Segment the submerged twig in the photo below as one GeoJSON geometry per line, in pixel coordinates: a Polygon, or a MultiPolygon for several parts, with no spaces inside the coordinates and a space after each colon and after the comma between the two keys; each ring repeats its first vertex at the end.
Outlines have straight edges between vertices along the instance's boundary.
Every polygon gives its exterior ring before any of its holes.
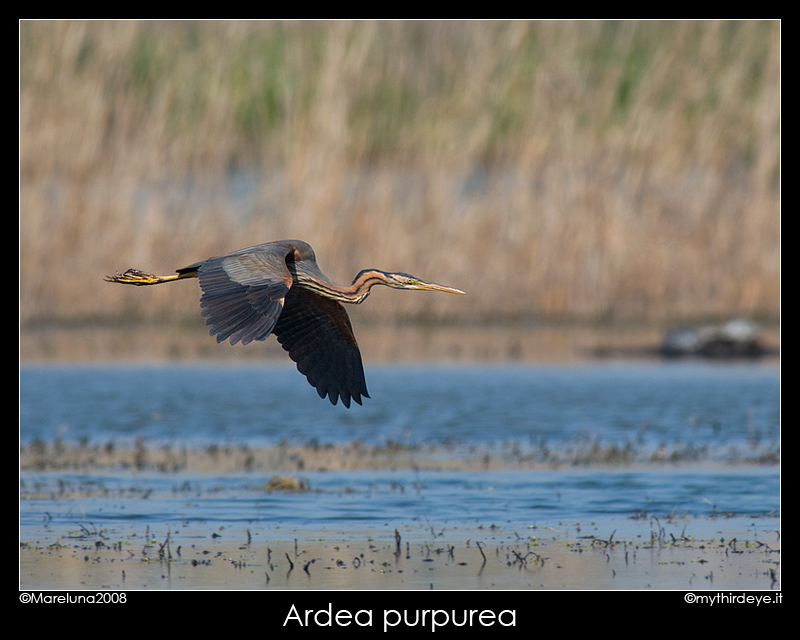
{"type": "Polygon", "coordinates": [[[476,545],[478,548],[481,554],[483,560],[482,564],[485,565],[487,561],[487,559],[483,550],[484,543],[481,541],[476,541],[476,545]]]}

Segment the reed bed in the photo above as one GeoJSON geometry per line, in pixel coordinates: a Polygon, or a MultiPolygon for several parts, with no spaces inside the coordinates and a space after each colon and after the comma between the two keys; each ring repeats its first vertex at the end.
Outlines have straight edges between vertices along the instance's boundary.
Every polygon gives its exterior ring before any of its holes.
{"type": "Polygon", "coordinates": [[[775,320],[780,314],[780,24],[775,22],[202,22],[109,22],[25,21],[20,24],[20,314],[22,327],[44,322],[76,323],[197,316],[197,287],[185,282],[142,290],[104,284],[103,275],[132,266],[163,274],[209,256],[274,239],[296,237],[310,241],[326,274],[345,284],[363,267],[406,271],[468,291],[469,298],[376,291],[362,313],[373,318],[457,319],[478,322],[527,318],[597,322],[666,321],[739,315],[775,320]]]}

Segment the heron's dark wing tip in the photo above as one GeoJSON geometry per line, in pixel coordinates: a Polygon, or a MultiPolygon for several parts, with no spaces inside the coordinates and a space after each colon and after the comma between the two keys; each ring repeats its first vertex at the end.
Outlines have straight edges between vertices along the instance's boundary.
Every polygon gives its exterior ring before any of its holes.
{"type": "Polygon", "coordinates": [[[333,406],[341,399],[343,405],[349,409],[352,399],[361,404],[361,396],[368,397],[361,356],[348,317],[342,305],[303,288],[293,287],[286,296],[283,311],[274,329],[274,333],[283,347],[297,364],[298,369],[316,389],[321,398],[328,397],[333,406]]]}
{"type": "Polygon", "coordinates": [[[370,396],[365,392],[360,392],[354,391],[341,393],[334,391],[326,391],[323,389],[318,388],[317,391],[321,398],[327,397],[334,407],[340,399],[342,403],[348,410],[351,406],[351,402],[353,401],[359,405],[363,404],[362,398],[369,398],[370,396]]]}

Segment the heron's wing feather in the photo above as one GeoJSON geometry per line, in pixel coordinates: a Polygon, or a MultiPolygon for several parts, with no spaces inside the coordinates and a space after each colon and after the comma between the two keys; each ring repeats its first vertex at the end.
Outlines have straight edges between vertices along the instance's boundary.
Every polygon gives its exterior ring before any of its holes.
{"type": "Polygon", "coordinates": [[[348,316],[343,306],[337,302],[318,295],[308,289],[294,287],[286,294],[283,311],[274,329],[277,339],[295,362],[299,371],[306,376],[310,384],[315,387],[322,398],[328,396],[333,405],[340,398],[345,406],[349,408],[351,399],[361,405],[361,396],[368,397],[361,355],[348,316]]]}
{"type": "Polygon", "coordinates": [[[207,260],[195,266],[203,293],[201,300],[201,312],[212,335],[220,342],[230,339],[232,345],[240,341],[245,345],[254,340],[265,340],[272,332],[283,308],[283,300],[292,285],[292,278],[285,261],[286,251],[270,250],[251,251],[244,253],[238,253],[207,260]]]}

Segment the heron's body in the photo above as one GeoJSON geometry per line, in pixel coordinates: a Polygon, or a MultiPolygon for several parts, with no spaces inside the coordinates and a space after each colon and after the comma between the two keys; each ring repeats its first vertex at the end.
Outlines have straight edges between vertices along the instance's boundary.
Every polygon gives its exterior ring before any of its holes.
{"type": "Polygon", "coordinates": [[[360,404],[362,396],[368,397],[361,356],[349,318],[341,302],[360,304],[369,294],[372,286],[380,284],[400,289],[412,289],[464,293],[459,290],[424,281],[404,273],[388,273],[373,269],[361,271],[348,288],[333,283],[318,268],[313,248],[300,240],[285,240],[263,244],[199,262],[178,270],[174,275],[156,276],[133,269],[106,279],[112,282],[135,285],[152,285],[188,278],[198,278],[202,289],[201,312],[212,335],[220,342],[227,340],[232,344],[263,340],[273,333],[322,398],[327,396],[334,405],[339,398],[349,408],[351,399],[360,404]]]}

